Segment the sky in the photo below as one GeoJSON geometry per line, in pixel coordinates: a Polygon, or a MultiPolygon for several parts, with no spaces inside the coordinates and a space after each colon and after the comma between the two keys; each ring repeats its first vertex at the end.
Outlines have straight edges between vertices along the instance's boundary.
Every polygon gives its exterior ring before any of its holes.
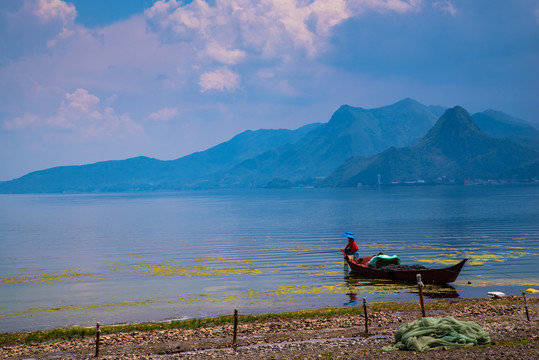
{"type": "Polygon", "coordinates": [[[539,3],[534,0],[182,0],[0,0],[0,181],[13,179],[34,171],[62,165],[77,165],[142,156],[170,160],[210,148],[246,130],[296,128],[309,123],[329,121],[332,114],[343,104],[367,108],[388,105],[409,97],[427,105],[462,106],[472,113],[494,109],[536,124],[539,119],[539,3]]]}

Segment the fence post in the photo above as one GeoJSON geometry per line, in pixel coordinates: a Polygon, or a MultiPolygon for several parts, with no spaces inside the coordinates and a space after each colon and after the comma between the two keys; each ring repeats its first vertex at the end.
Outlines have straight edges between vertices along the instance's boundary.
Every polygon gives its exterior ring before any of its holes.
{"type": "Polygon", "coordinates": [[[100,333],[101,333],[100,324],[101,323],[97,322],[96,327],[96,348],[95,357],[99,357],[100,333]]]}
{"type": "Polygon", "coordinates": [[[416,276],[417,280],[417,283],[419,291],[420,300],[422,315],[422,317],[426,317],[424,304],[423,289],[424,285],[422,282],[421,278],[421,274],[417,274],[416,276]]]}
{"type": "Polygon", "coordinates": [[[238,316],[238,311],[236,308],[234,311],[234,320],[233,339],[233,345],[235,351],[237,348],[237,334],[238,316]]]}
{"type": "Polygon", "coordinates": [[[368,334],[368,320],[367,307],[367,303],[366,298],[363,298],[364,318],[365,316],[365,333],[368,334]]]}
{"type": "Polygon", "coordinates": [[[521,293],[523,294],[524,303],[526,315],[528,321],[530,321],[530,319],[527,305],[526,294],[525,292],[521,293]]]}

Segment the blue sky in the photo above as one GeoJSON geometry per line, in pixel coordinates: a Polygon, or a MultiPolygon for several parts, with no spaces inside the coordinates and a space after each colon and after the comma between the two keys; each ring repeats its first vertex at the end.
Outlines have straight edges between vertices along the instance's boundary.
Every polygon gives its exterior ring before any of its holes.
{"type": "Polygon", "coordinates": [[[0,4],[0,180],[8,180],[33,171],[61,165],[75,165],[143,155],[165,160],[177,158],[218,144],[247,129],[274,128],[293,129],[312,122],[326,122],[341,104],[371,108],[390,104],[409,96],[426,105],[463,106],[472,113],[492,108],[533,123],[539,123],[539,2],[528,0],[501,1],[481,0],[211,0],[206,1],[152,0],[28,0],[14,1],[2,0],[0,4]]]}

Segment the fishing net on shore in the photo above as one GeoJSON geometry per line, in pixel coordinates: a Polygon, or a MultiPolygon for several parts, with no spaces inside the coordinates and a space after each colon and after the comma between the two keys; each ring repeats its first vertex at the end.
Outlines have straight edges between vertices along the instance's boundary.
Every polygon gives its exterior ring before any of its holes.
{"type": "Polygon", "coordinates": [[[468,347],[485,344],[491,341],[488,332],[484,331],[477,323],[470,321],[459,321],[450,316],[442,318],[435,318],[425,317],[410,323],[405,323],[398,328],[395,334],[395,340],[390,344],[381,349],[385,351],[402,350],[410,350],[424,352],[432,350],[468,347]]]}

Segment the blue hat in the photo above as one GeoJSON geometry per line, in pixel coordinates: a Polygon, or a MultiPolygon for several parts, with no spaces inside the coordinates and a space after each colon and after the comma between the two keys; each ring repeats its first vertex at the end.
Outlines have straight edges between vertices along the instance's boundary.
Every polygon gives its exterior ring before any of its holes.
{"type": "Polygon", "coordinates": [[[353,233],[349,232],[345,232],[341,235],[343,236],[354,239],[356,239],[355,235],[353,233]]]}

